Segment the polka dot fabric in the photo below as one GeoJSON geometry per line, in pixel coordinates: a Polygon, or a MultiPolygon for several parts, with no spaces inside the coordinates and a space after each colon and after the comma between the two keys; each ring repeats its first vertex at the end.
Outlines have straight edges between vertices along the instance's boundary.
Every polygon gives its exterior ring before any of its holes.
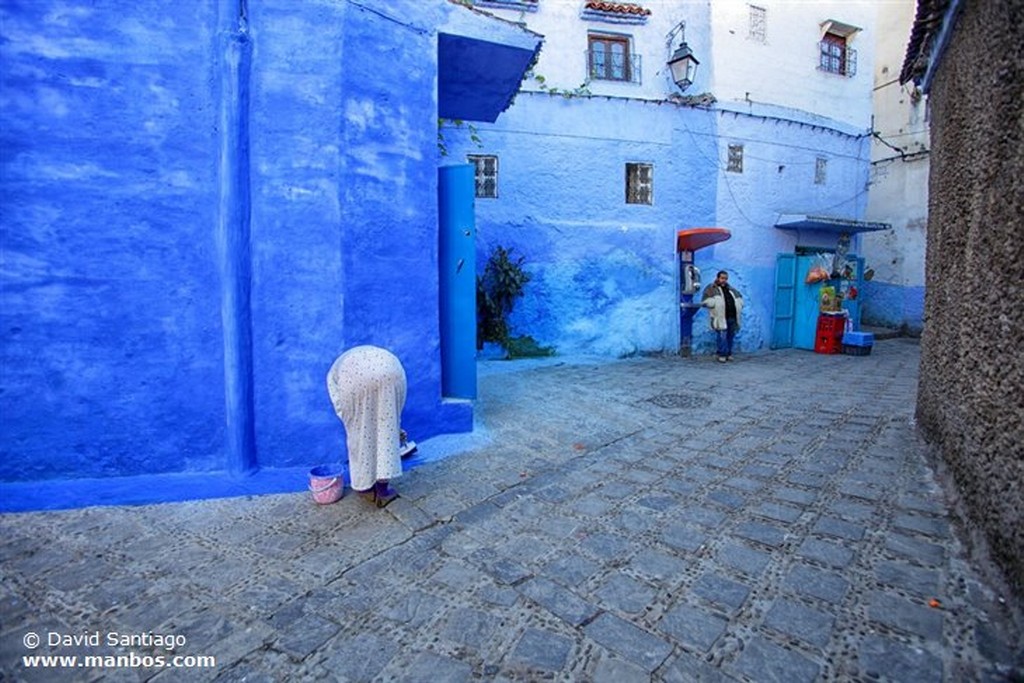
{"type": "Polygon", "coordinates": [[[357,490],[369,490],[376,481],[391,479],[401,475],[401,461],[399,453],[400,416],[406,399],[407,381],[404,369],[396,356],[382,348],[366,345],[349,349],[336,359],[327,376],[328,391],[335,411],[345,426],[347,441],[351,486],[357,490]]]}

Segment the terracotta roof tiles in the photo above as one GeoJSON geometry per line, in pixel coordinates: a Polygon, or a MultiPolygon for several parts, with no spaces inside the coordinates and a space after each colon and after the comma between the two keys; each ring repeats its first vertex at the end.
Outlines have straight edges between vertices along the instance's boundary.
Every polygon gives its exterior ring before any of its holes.
{"type": "Polygon", "coordinates": [[[645,8],[635,3],[627,3],[605,2],[596,0],[586,1],[585,8],[587,9],[611,13],[646,16],[651,14],[651,10],[645,8]]]}

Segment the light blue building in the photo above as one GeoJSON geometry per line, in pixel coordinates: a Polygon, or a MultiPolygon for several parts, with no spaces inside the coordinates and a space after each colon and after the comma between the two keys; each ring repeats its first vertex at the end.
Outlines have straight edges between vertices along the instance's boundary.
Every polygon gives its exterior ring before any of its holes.
{"type": "MultiPolygon", "coordinates": [[[[805,285],[805,275],[823,251],[828,259],[845,250],[851,259],[852,278],[833,284],[849,293],[845,306],[859,320],[860,233],[886,227],[864,220],[870,169],[872,62],[875,10],[870,4],[825,3],[618,3],[482,0],[476,6],[520,21],[545,36],[544,50],[512,109],[494,124],[443,127],[451,157],[475,163],[483,190],[476,201],[479,264],[495,245],[513,246],[533,278],[513,318],[514,330],[562,353],[615,356],[678,351],[681,343],[678,231],[704,227],[726,227],[731,238],[695,252],[694,259],[708,283],[718,269],[727,269],[745,298],[744,323],[738,341],[741,350],[788,346],[813,349],[820,284],[805,285]],[[679,88],[667,67],[683,43],[699,62],[692,83],[679,88]]],[[[692,347],[698,354],[714,347],[705,312],[695,314],[692,347]]]]}

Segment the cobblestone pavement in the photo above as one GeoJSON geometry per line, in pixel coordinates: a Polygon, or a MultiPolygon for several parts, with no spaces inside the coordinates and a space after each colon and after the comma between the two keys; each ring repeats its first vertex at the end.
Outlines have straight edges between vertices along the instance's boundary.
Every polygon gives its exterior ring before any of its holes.
{"type": "Polygon", "coordinates": [[[707,358],[646,358],[600,363],[561,360],[482,363],[478,411],[491,444],[416,468],[395,482],[403,497],[381,511],[348,493],[335,505],[315,506],[307,493],[133,507],[2,515],[0,679],[93,680],[609,681],[1020,681],[1022,640],[1007,607],[967,557],[912,422],[919,347],[908,339],[878,341],[869,357],[827,356],[796,350],[751,354],[724,365],[707,358]],[[216,656],[214,669],[23,669],[23,654],[129,654],[216,656]],[[49,645],[49,635],[146,634],[185,636],[183,647],[49,645]],[[23,645],[29,631],[44,639],[36,651],[23,645]]]}

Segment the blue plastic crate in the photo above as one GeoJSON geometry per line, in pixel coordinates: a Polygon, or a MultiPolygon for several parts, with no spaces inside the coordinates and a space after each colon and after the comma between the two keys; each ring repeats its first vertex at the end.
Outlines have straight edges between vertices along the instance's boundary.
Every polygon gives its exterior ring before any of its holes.
{"type": "Polygon", "coordinates": [[[857,346],[862,347],[869,347],[873,345],[874,339],[873,333],[867,332],[846,332],[843,334],[842,341],[843,345],[857,346]]]}

